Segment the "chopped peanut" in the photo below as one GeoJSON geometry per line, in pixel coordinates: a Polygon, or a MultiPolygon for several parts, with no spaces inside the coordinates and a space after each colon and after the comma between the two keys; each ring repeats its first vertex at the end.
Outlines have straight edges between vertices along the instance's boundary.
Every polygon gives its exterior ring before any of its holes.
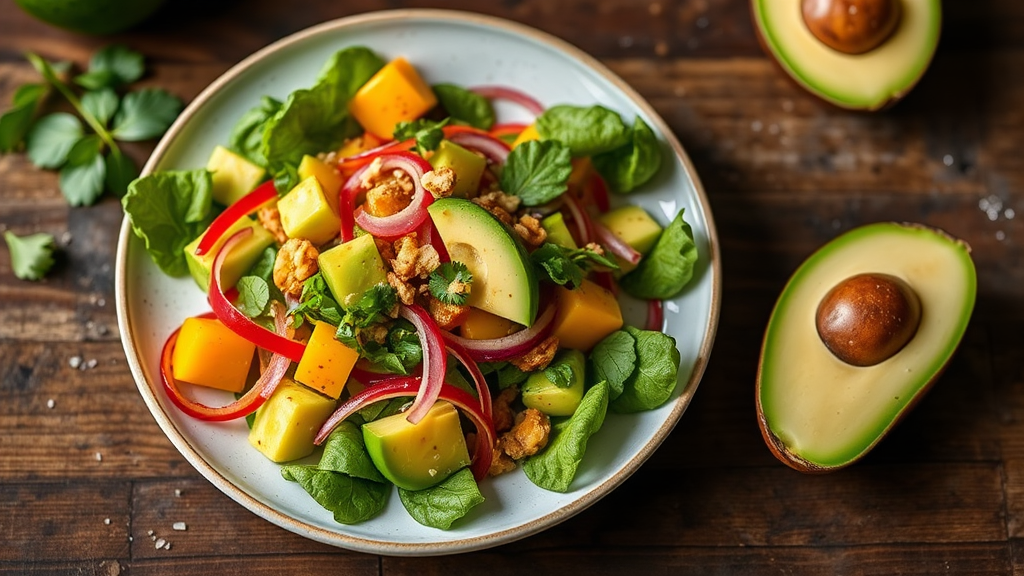
{"type": "Polygon", "coordinates": [[[406,305],[410,305],[414,303],[416,292],[415,288],[405,280],[401,279],[398,275],[393,272],[388,272],[387,277],[388,283],[396,290],[399,301],[406,305]]]}
{"type": "Polygon", "coordinates": [[[499,191],[492,191],[471,200],[486,209],[497,218],[507,225],[513,226],[515,221],[512,215],[518,208],[520,203],[519,197],[515,196],[507,195],[499,191]]]}
{"type": "Polygon", "coordinates": [[[421,185],[436,198],[450,197],[454,190],[457,178],[456,173],[450,168],[446,166],[442,166],[424,174],[421,180],[421,185]]]}
{"type": "Polygon", "coordinates": [[[517,415],[515,424],[512,429],[503,435],[501,439],[505,453],[515,461],[535,454],[546,446],[551,428],[550,420],[547,415],[533,408],[528,408],[517,415]]]}
{"type": "Polygon", "coordinates": [[[544,340],[532,349],[520,357],[511,359],[509,362],[524,372],[530,372],[540,370],[546,368],[550,363],[558,349],[559,343],[559,337],[552,335],[544,340]]]}
{"type": "Polygon", "coordinates": [[[411,233],[396,240],[394,247],[396,255],[390,262],[393,270],[401,280],[406,281],[416,277],[425,278],[440,265],[440,256],[431,244],[419,245],[416,233],[411,233]]]}
{"type": "Polygon", "coordinates": [[[305,239],[293,238],[284,243],[277,255],[274,266],[273,273],[274,284],[285,294],[297,297],[301,296],[304,281],[318,272],[318,265],[317,260],[319,253],[312,243],[305,239]]]}
{"type": "Polygon", "coordinates": [[[517,386],[510,386],[500,391],[498,395],[492,398],[492,419],[496,433],[501,433],[511,429],[514,423],[514,415],[511,406],[518,396],[519,392],[517,386]]]}
{"type": "Polygon", "coordinates": [[[257,215],[258,220],[265,229],[273,235],[278,244],[283,244],[287,242],[288,237],[284,230],[281,222],[279,210],[276,205],[271,206],[266,206],[258,210],[257,215]]]}
{"type": "Polygon", "coordinates": [[[490,467],[488,471],[488,476],[497,476],[511,471],[516,468],[516,462],[505,453],[503,443],[500,438],[493,449],[493,453],[490,467]]]}

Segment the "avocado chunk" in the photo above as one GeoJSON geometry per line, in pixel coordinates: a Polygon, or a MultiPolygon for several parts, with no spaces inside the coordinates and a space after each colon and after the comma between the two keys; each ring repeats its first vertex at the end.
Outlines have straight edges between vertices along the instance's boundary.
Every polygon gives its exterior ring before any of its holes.
{"type": "Polygon", "coordinates": [[[289,378],[285,378],[280,383],[271,396],[257,411],[253,425],[248,438],[251,444],[273,462],[286,462],[307,456],[313,452],[315,435],[335,409],[335,401],[289,378]]]}
{"type": "Polygon", "coordinates": [[[357,237],[350,241],[336,246],[321,253],[318,258],[318,265],[321,273],[335,299],[344,307],[352,306],[367,290],[376,285],[387,281],[386,271],[373,237],[367,234],[357,237]]]}
{"type": "Polygon", "coordinates": [[[236,233],[247,227],[251,228],[253,233],[236,245],[226,258],[222,267],[220,282],[221,290],[227,290],[234,286],[240,277],[252,267],[266,248],[274,243],[274,237],[257,222],[244,216],[229,228],[207,253],[201,256],[195,255],[195,250],[205,233],[186,246],[184,250],[189,271],[196,283],[204,292],[208,292],[213,263],[223,244],[236,233]]]}
{"type": "MultiPolygon", "coordinates": [[[[639,253],[645,255],[651,251],[661,234],[663,229],[643,208],[633,205],[628,205],[611,210],[599,217],[599,222],[619,238],[639,253]]],[[[619,273],[624,274],[634,270],[636,266],[616,256],[615,260],[619,267],[619,273]]]]}
{"type": "Polygon", "coordinates": [[[445,198],[434,201],[427,209],[452,260],[464,263],[473,277],[470,295],[467,301],[469,305],[526,326],[531,326],[536,318],[539,300],[539,288],[538,279],[526,251],[514,233],[485,209],[468,200],[457,198],[445,198]]]}
{"type": "Polygon", "coordinates": [[[289,238],[305,238],[315,245],[322,245],[339,234],[341,221],[324,192],[316,176],[309,176],[298,184],[277,202],[282,227],[289,238]]]}
{"type": "Polygon", "coordinates": [[[825,101],[842,108],[858,110],[877,110],[887,107],[907,94],[925,72],[934,54],[940,33],[941,5],[940,0],[868,0],[871,9],[849,10],[848,3],[826,0],[810,3],[800,0],[751,0],[754,26],[766,51],[797,84],[825,101]],[[805,12],[801,5],[810,4],[805,12]],[[886,10],[887,3],[895,6],[886,10]]]}
{"type": "Polygon", "coordinates": [[[222,146],[217,146],[209,158],[206,169],[212,173],[212,195],[214,200],[228,207],[255,189],[263,179],[266,174],[266,170],[222,146]]]}
{"type": "Polygon", "coordinates": [[[560,212],[555,212],[542,219],[541,224],[547,233],[547,241],[551,242],[568,249],[574,250],[578,248],[569,230],[565,223],[563,214],[560,212]]]}
{"type": "Polygon", "coordinates": [[[784,463],[804,472],[826,472],[847,466],[867,454],[933,384],[954,353],[966,329],[976,300],[976,274],[968,245],[940,231],[913,224],[878,223],[853,230],[827,243],[799,267],[783,290],[767,325],[755,389],[759,425],[770,450],[784,463]],[[838,324],[822,328],[821,310],[838,315],[824,321],[838,324]]]}
{"type": "Polygon", "coordinates": [[[476,196],[479,188],[481,177],[486,166],[486,158],[474,153],[459,145],[447,140],[442,140],[437,149],[431,157],[429,161],[433,168],[447,167],[454,171],[456,176],[454,188],[452,194],[457,197],[468,198],[476,196]]]}
{"type": "Polygon", "coordinates": [[[550,416],[570,416],[575,412],[583,397],[585,376],[585,357],[579,350],[565,349],[558,353],[547,369],[531,373],[521,388],[522,403],[529,408],[534,408],[550,416]],[[568,383],[552,381],[548,376],[553,373],[568,376],[568,383]]]}
{"type": "Polygon", "coordinates": [[[468,451],[462,431],[458,412],[450,403],[438,400],[418,424],[409,424],[405,413],[399,413],[362,425],[363,438],[370,458],[380,472],[397,486],[409,490],[421,490],[436,485],[470,463],[468,451]]]}

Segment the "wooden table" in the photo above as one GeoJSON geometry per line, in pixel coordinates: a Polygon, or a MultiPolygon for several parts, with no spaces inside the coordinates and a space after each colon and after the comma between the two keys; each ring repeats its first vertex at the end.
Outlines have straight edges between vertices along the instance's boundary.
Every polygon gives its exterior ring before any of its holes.
{"type": "MultiPolygon", "coordinates": [[[[645,466],[610,496],[569,521],[536,536],[483,552],[443,558],[387,558],[340,550],[301,538],[258,518],[221,494],[191,468],[159,430],[136,389],[122,352],[113,305],[113,263],[121,210],[115,198],[87,208],[69,208],[59,193],[55,174],[34,169],[23,155],[0,156],[0,226],[20,234],[46,230],[62,240],[59,263],[43,283],[28,283],[13,277],[6,250],[0,250],[0,572],[12,574],[442,574],[485,573],[674,574],[853,574],[1024,573],[1024,225],[1024,137],[1024,4],[1011,0],[947,2],[942,43],[928,75],[904,102],[882,115],[859,115],[826,108],[784,79],[757,47],[745,0],[568,1],[529,0],[489,3],[464,1],[436,3],[435,7],[475,9],[532,25],[566,39],[601,59],[652,102],[687,148],[707,189],[720,234],[724,271],[723,306],[715,351],[695,399],[676,430],[645,466]],[[827,476],[804,476],[775,461],[762,441],[755,422],[753,390],[760,338],[773,302],[789,274],[816,246],[857,225],[882,220],[919,221],[943,228],[973,245],[979,280],[978,303],[964,342],[947,372],[916,410],[861,464],[827,476]],[[171,549],[155,549],[153,535],[170,541],[171,549]],[[188,531],[172,531],[174,522],[186,522],[188,531]]],[[[144,83],[162,86],[188,100],[234,63],[272,41],[321,21],[371,10],[426,5],[411,1],[204,2],[174,1],[146,26],[112,38],[146,53],[152,73],[144,83]]],[[[16,86],[36,76],[20,54],[26,50],[84,65],[91,52],[108,41],[55,30],[28,18],[9,0],[0,0],[0,101],[6,106],[16,86]]],[[[128,149],[140,165],[153,147],[150,143],[128,149]]]]}

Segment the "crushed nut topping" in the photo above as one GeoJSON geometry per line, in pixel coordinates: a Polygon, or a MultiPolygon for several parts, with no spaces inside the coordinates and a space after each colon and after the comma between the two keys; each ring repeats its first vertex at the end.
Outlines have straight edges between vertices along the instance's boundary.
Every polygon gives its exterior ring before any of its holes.
{"type": "Polygon", "coordinates": [[[285,294],[297,297],[301,296],[304,281],[318,272],[318,266],[317,259],[319,254],[316,248],[306,239],[293,238],[286,241],[278,252],[273,271],[274,284],[285,294]]]}
{"type": "Polygon", "coordinates": [[[488,471],[488,476],[497,476],[511,471],[516,468],[516,462],[505,453],[502,439],[499,439],[493,450],[492,458],[490,467],[488,471]]]}
{"type": "Polygon", "coordinates": [[[442,166],[424,174],[421,180],[422,186],[436,198],[444,198],[452,195],[457,179],[456,173],[450,167],[442,166]]]}
{"type": "Polygon", "coordinates": [[[281,222],[279,210],[276,205],[271,206],[266,206],[258,210],[257,215],[258,220],[265,229],[273,235],[278,244],[283,244],[288,241],[288,237],[284,230],[281,222]]]}
{"type": "Polygon", "coordinates": [[[395,289],[400,302],[406,305],[410,305],[414,303],[416,294],[416,290],[408,281],[401,279],[395,272],[387,272],[387,283],[395,289]]]}
{"type": "Polygon", "coordinates": [[[416,233],[414,232],[398,239],[394,245],[395,257],[390,260],[391,267],[400,280],[406,281],[416,277],[425,278],[440,265],[440,257],[435,248],[429,244],[420,245],[416,233]]]}
{"type": "Polygon", "coordinates": [[[492,419],[496,433],[501,433],[511,429],[514,423],[514,413],[511,406],[518,396],[518,388],[515,386],[510,386],[500,391],[502,392],[492,398],[492,419]]]}
{"type": "Polygon", "coordinates": [[[524,372],[530,372],[540,370],[546,368],[550,363],[558,350],[559,340],[557,336],[552,335],[545,339],[532,349],[520,357],[511,359],[509,362],[524,372]]]}
{"type": "Polygon", "coordinates": [[[522,215],[514,226],[515,230],[527,245],[527,247],[532,248],[539,247],[547,238],[547,232],[541,225],[540,221],[535,217],[528,215],[522,215]]]}
{"type": "Polygon", "coordinates": [[[508,195],[500,191],[491,191],[471,200],[476,204],[486,209],[506,225],[513,226],[516,221],[512,215],[519,207],[520,203],[520,197],[508,195]]]}
{"type": "Polygon", "coordinates": [[[505,453],[515,461],[535,454],[547,445],[551,427],[550,420],[547,415],[534,408],[528,408],[516,416],[515,426],[501,437],[501,442],[505,453]]]}

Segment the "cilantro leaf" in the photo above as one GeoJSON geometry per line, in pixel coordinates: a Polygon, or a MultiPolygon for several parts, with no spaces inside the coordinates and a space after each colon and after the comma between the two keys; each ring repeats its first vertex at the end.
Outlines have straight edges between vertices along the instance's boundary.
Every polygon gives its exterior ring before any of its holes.
{"type": "Polygon", "coordinates": [[[91,134],[79,139],[67,154],[67,162],[60,171],[59,184],[62,192],[70,205],[75,206],[92,205],[102,193],[106,174],[106,165],[101,154],[102,141],[98,135],[91,134]]]}
{"type": "Polygon", "coordinates": [[[566,191],[568,179],[572,170],[570,150],[558,141],[548,140],[546,141],[528,141],[518,146],[509,154],[499,179],[502,190],[507,194],[519,196],[525,206],[536,206],[551,201],[566,191]]]}
{"type": "Polygon", "coordinates": [[[645,299],[669,299],[679,293],[692,277],[698,254],[691,227],[683,219],[683,210],[680,210],[675,219],[663,230],[654,247],[641,261],[638,267],[620,279],[620,287],[629,294],[635,297],[645,299]]]}
{"type": "MultiPolygon", "coordinates": [[[[319,272],[304,281],[303,288],[300,298],[300,303],[292,312],[295,327],[301,326],[303,321],[322,320],[338,326],[342,321],[342,310],[331,294],[328,286],[321,273],[319,272]]],[[[271,261],[270,266],[272,271],[273,264],[271,261]]]]}
{"type": "Polygon", "coordinates": [[[597,266],[612,269],[618,269],[618,265],[606,256],[587,247],[571,249],[546,241],[542,246],[529,255],[531,259],[540,273],[542,278],[558,285],[567,286],[571,289],[577,288],[582,282],[587,272],[597,266]]]}
{"type": "Polygon", "coordinates": [[[433,90],[441,105],[452,119],[483,130],[488,130],[493,126],[496,116],[490,101],[486,98],[465,88],[452,84],[442,83],[433,86],[433,90]]]}
{"type": "Polygon", "coordinates": [[[114,88],[131,83],[141,78],[144,72],[144,59],[143,55],[124,46],[115,44],[103,48],[93,54],[90,60],[88,72],[75,78],[76,83],[89,90],[94,90],[102,88],[114,88]]]}
{"type": "Polygon", "coordinates": [[[599,105],[584,107],[569,105],[558,105],[547,109],[536,120],[537,131],[547,140],[558,140],[568,147],[573,157],[592,156],[624,146],[630,142],[630,133],[618,113],[599,105]]]}
{"type": "Polygon", "coordinates": [[[25,280],[40,280],[52,266],[54,261],[52,254],[54,246],[54,238],[51,234],[39,233],[19,237],[7,230],[3,235],[10,252],[11,266],[16,277],[25,280]]]}
{"type": "Polygon", "coordinates": [[[118,148],[111,149],[105,160],[106,166],[106,174],[105,181],[106,189],[114,193],[119,197],[123,197],[131,181],[138,177],[139,173],[137,168],[132,159],[122,153],[118,148]]]}
{"type": "Polygon", "coordinates": [[[0,117],[0,153],[12,152],[21,144],[32,123],[35,113],[48,91],[44,84],[26,84],[21,86],[16,90],[12,100],[12,107],[0,117]]]}
{"type": "Polygon", "coordinates": [[[103,88],[98,90],[85,93],[81,99],[81,103],[84,109],[94,116],[103,126],[106,126],[118,109],[119,103],[119,99],[116,93],[110,88],[103,88]]]}
{"type": "Polygon", "coordinates": [[[270,119],[284,106],[280,101],[268,96],[263,96],[259,105],[255,106],[242,115],[233,128],[228,141],[230,150],[240,154],[256,164],[264,167],[268,164],[262,150],[264,133],[270,119]]]}
{"type": "Polygon", "coordinates": [[[236,285],[238,292],[238,298],[235,303],[237,308],[245,315],[250,318],[254,318],[263,314],[267,307],[270,301],[270,293],[268,285],[264,279],[257,276],[245,276],[240,278],[236,285]]]}
{"type": "Polygon", "coordinates": [[[453,261],[442,264],[431,273],[428,280],[428,287],[432,295],[445,304],[462,305],[466,303],[470,293],[473,277],[464,263],[453,261]]]}
{"type": "Polygon", "coordinates": [[[628,193],[652,178],[660,168],[662,160],[662,151],[656,135],[650,127],[638,116],[630,132],[630,140],[628,144],[614,150],[594,156],[592,160],[595,168],[607,182],[612,191],[619,193],[628,193]]]}
{"type": "Polygon", "coordinates": [[[82,125],[78,118],[68,113],[59,112],[50,114],[39,119],[26,135],[26,151],[31,161],[37,166],[43,168],[57,168],[64,164],[67,160],[68,153],[83,135],[82,125]]]}
{"type": "Polygon", "coordinates": [[[136,235],[144,241],[151,258],[169,276],[181,276],[188,273],[184,247],[204,231],[212,219],[210,212],[212,201],[212,180],[210,172],[200,169],[188,171],[162,171],[137,179],[129,185],[127,194],[122,198],[122,204],[136,235]]]}
{"type": "Polygon", "coordinates": [[[394,139],[399,141],[414,138],[416,151],[423,156],[426,152],[436,150],[444,138],[444,133],[442,129],[448,122],[447,118],[439,122],[435,122],[424,118],[420,118],[410,122],[404,121],[397,124],[394,130],[394,139]]]}
{"type": "Polygon", "coordinates": [[[111,135],[118,140],[129,141],[138,141],[150,139],[159,136],[165,132],[181,112],[183,105],[179,98],[161,89],[155,88],[149,88],[126,94],[114,119],[111,135]]]}

